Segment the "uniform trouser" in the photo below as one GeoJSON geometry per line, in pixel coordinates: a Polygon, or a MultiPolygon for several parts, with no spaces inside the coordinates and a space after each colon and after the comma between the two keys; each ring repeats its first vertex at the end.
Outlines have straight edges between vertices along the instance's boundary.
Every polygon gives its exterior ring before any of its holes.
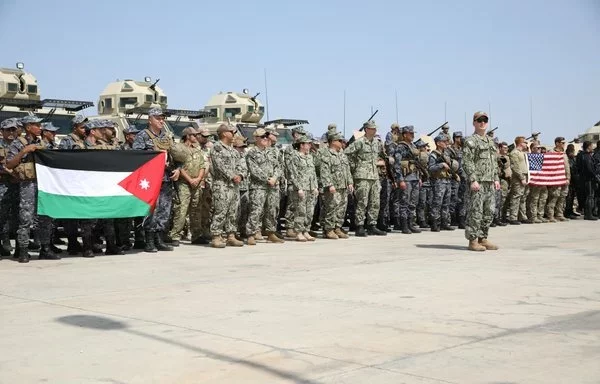
{"type": "Polygon", "coordinates": [[[573,215],[574,211],[574,204],[575,198],[577,195],[579,187],[579,183],[573,181],[570,185],[566,199],[565,206],[565,214],[569,215],[573,215]]]}
{"type": "Polygon", "coordinates": [[[457,179],[452,178],[450,181],[451,187],[451,193],[449,210],[451,219],[453,220],[457,220],[457,216],[459,199],[459,191],[460,181],[455,180],[457,179]]]}
{"type": "Polygon", "coordinates": [[[296,211],[296,207],[293,205],[295,200],[290,196],[296,192],[292,186],[290,185],[287,190],[287,204],[285,214],[286,227],[289,228],[293,228],[295,222],[294,213],[296,211]]]}
{"type": "Polygon", "coordinates": [[[246,189],[247,190],[240,190],[239,192],[240,198],[240,202],[238,207],[237,220],[237,231],[243,236],[247,236],[246,228],[249,219],[250,209],[250,191],[246,189]]]}
{"type": "Polygon", "coordinates": [[[387,226],[390,222],[390,205],[393,205],[391,200],[394,195],[394,191],[391,180],[387,176],[383,177],[380,177],[380,181],[381,189],[379,197],[380,201],[380,207],[378,215],[378,223],[383,226],[387,226]]]}
{"type": "Polygon", "coordinates": [[[544,186],[540,186],[540,193],[538,206],[537,210],[538,214],[538,219],[541,220],[544,218],[545,213],[548,200],[548,187],[544,186]]]}
{"type": "Polygon", "coordinates": [[[168,230],[168,224],[170,219],[173,196],[173,190],[170,184],[170,181],[163,181],[160,190],[159,197],[154,210],[150,215],[145,218],[144,225],[144,229],[149,232],[163,232],[168,230]]]}
{"type": "MultiPolygon", "coordinates": [[[[586,196],[586,190],[585,181],[583,180],[579,180],[576,188],[577,208],[578,212],[583,212],[585,204],[586,196]]],[[[596,194],[596,198],[598,198],[598,194],[596,194]]]]}
{"type": "Polygon", "coordinates": [[[519,212],[522,200],[524,200],[525,185],[523,185],[518,177],[513,175],[510,185],[510,201],[509,220],[514,221],[518,220],[519,212]]]}
{"type": "Polygon", "coordinates": [[[123,245],[130,244],[130,237],[133,225],[133,218],[120,218],[114,220],[115,232],[116,232],[117,240],[119,245],[123,245]]]}
{"type": "Polygon", "coordinates": [[[277,213],[279,205],[279,197],[280,193],[279,189],[275,187],[275,188],[260,189],[258,188],[249,190],[249,214],[245,230],[248,235],[253,235],[260,231],[262,226],[267,233],[275,232],[277,228],[277,213]]]}
{"type": "Polygon", "coordinates": [[[527,209],[527,199],[529,195],[529,185],[525,185],[523,196],[520,201],[518,218],[520,220],[528,220],[527,209]]]}
{"type": "Polygon", "coordinates": [[[400,220],[405,220],[408,222],[412,222],[416,215],[416,207],[418,203],[419,195],[419,181],[417,180],[405,181],[406,186],[406,190],[399,189],[400,197],[400,205],[399,216],[400,220]]]}
{"type": "Polygon", "coordinates": [[[237,230],[237,215],[239,203],[239,186],[215,182],[212,187],[213,201],[212,207],[213,213],[212,222],[210,228],[210,232],[213,237],[225,234],[235,233],[237,230]]]}
{"type": "MultiPolygon", "coordinates": [[[[199,212],[200,230],[201,236],[206,237],[210,236],[210,231],[212,215],[213,214],[212,207],[212,189],[207,185],[203,188],[199,188],[199,212]]],[[[196,240],[197,238],[192,237],[192,240],[196,240]]]]}
{"type": "Polygon", "coordinates": [[[460,183],[459,181],[456,214],[456,218],[458,221],[466,216],[466,197],[468,185],[466,181],[461,179],[460,183]]]}
{"type": "Polygon", "coordinates": [[[314,212],[315,201],[316,199],[312,192],[313,191],[304,191],[304,196],[300,197],[297,190],[293,190],[288,196],[292,205],[295,209],[293,214],[294,220],[293,229],[298,233],[302,233],[307,232],[310,228],[314,212]]]}
{"type": "Polygon", "coordinates": [[[433,225],[450,225],[450,212],[451,188],[451,184],[449,179],[431,179],[432,189],[432,203],[430,211],[430,220],[433,225]]]}
{"type": "Polygon", "coordinates": [[[564,217],[564,207],[566,196],[568,193],[568,185],[563,186],[553,187],[548,187],[548,200],[546,208],[546,213],[549,218],[560,217],[564,217]]]}
{"type": "MultiPolygon", "coordinates": [[[[530,220],[541,220],[540,215],[538,210],[540,203],[540,199],[542,192],[543,187],[539,186],[535,186],[531,185],[533,186],[529,186],[529,192],[527,200],[527,215],[530,220]]],[[[542,211],[542,217],[543,215],[543,209],[542,211]]]]}
{"type": "Polygon", "coordinates": [[[504,179],[500,180],[501,188],[496,195],[496,205],[494,219],[500,220],[504,218],[505,211],[504,207],[506,203],[509,187],[508,181],[504,179]]]}
{"type": "MultiPolygon", "coordinates": [[[[510,181],[502,179],[500,181],[503,199],[502,203],[500,207],[500,219],[507,220],[510,210],[510,181]]],[[[469,195],[469,191],[467,191],[467,195],[469,195]]]]}
{"type": "Polygon", "coordinates": [[[493,220],[495,205],[495,187],[494,182],[479,182],[480,186],[479,191],[471,191],[469,188],[469,196],[466,220],[465,232],[465,236],[467,240],[483,239],[487,238],[490,224],[493,220]]]}
{"type": "Polygon", "coordinates": [[[356,225],[361,226],[365,224],[365,219],[367,220],[366,224],[369,226],[376,226],[379,212],[380,202],[380,197],[379,195],[381,187],[379,180],[373,180],[359,179],[355,181],[355,194],[356,202],[355,215],[356,225]]]}
{"type": "Polygon", "coordinates": [[[417,220],[419,224],[427,222],[426,218],[429,210],[431,206],[432,198],[432,190],[431,185],[429,181],[424,182],[419,191],[419,199],[416,210],[417,220]]]}
{"type": "Polygon", "coordinates": [[[350,224],[350,226],[355,225],[357,225],[356,220],[355,214],[356,212],[356,199],[354,193],[352,193],[348,195],[348,201],[345,216],[350,224]]]}
{"type": "Polygon", "coordinates": [[[12,207],[16,204],[18,204],[19,196],[19,184],[13,183],[0,183],[0,241],[4,241],[9,239],[10,225],[10,215],[12,207]]]}
{"type": "Polygon", "coordinates": [[[594,215],[595,207],[596,203],[595,192],[595,182],[591,180],[584,182],[585,190],[585,196],[584,211],[585,217],[589,217],[594,215]]]}
{"type": "Polygon", "coordinates": [[[566,204],[566,199],[568,195],[569,191],[569,185],[565,185],[561,187],[560,188],[560,192],[556,203],[555,212],[555,216],[560,218],[564,217],[565,206],[566,204]]]}
{"type": "Polygon", "coordinates": [[[323,200],[322,209],[324,213],[324,218],[322,222],[324,231],[329,231],[337,228],[341,228],[344,222],[348,195],[346,188],[337,190],[334,194],[327,191],[323,194],[323,200]]]}
{"type": "Polygon", "coordinates": [[[201,236],[200,217],[200,212],[199,208],[200,202],[200,188],[194,187],[183,181],[178,181],[179,200],[174,202],[173,207],[173,221],[172,228],[170,232],[170,236],[172,240],[180,240],[187,216],[189,215],[190,219],[190,226],[191,238],[195,239],[201,236]]]}
{"type": "MultiPolygon", "coordinates": [[[[17,243],[21,249],[28,249],[30,228],[35,223],[36,209],[36,203],[37,185],[35,181],[21,181],[19,189],[19,223],[17,231],[17,243]]],[[[49,216],[38,215],[37,235],[42,246],[49,245],[51,236],[52,224],[52,220],[49,216]]]]}

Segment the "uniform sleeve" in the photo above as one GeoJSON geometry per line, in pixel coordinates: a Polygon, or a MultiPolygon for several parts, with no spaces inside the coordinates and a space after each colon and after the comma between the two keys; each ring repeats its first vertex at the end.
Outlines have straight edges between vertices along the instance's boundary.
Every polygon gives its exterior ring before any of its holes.
{"type": "Polygon", "coordinates": [[[24,147],[22,143],[17,139],[15,139],[10,145],[8,148],[6,157],[6,161],[10,161],[11,160],[18,155],[18,154],[24,147]]]}
{"type": "Polygon", "coordinates": [[[511,170],[513,175],[517,176],[517,177],[521,182],[524,178],[524,174],[523,176],[524,171],[520,168],[522,168],[522,164],[524,159],[518,157],[523,154],[520,151],[514,150],[510,152],[509,156],[511,164],[511,170]]]}
{"type": "Polygon", "coordinates": [[[471,183],[477,181],[475,169],[475,158],[474,160],[475,154],[475,144],[472,140],[466,139],[463,154],[463,168],[467,177],[468,182],[471,183]]]}
{"type": "Polygon", "coordinates": [[[331,164],[332,160],[330,155],[323,153],[322,155],[320,169],[320,184],[326,189],[333,185],[334,185],[332,175],[331,164]]]}
{"type": "Polygon", "coordinates": [[[401,162],[403,158],[403,154],[401,148],[401,146],[397,146],[394,152],[393,153],[394,160],[393,169],[395,178],[397,182],[399,182],[404,181],[404,177],[402,173],[402,171],[401,162]]]}
{"type": "Polygon", "coordinates": [[[565,172],[567,180],[570,180],[571,178],[571,173],[569,161],[568,157],[565,153],[563,156],[564,158],[565,168],[565,172]]]}
{"type": "Polygon", "coordinates": [[[301,159],[299,154],[294,154],[289,161],[290,166],[288,182],[291,184],[294,189],[298,190],[302,189],[301,186],[301,177],[298,172],[301,167],[301,159]]]}
{"type": "Polygon", "coordinates": [[[134,141],[132,145],[132,149],[137,150],[145,150],[147,149],[146,144],[146,139],[147,135],[143,132],[136,135],[134,141]]]}
{"type": "Polygon", "coordinates": [[[72,149],[71,139],[70,139],[69,135],[61,140],[58,146],[58,149],[72,149]]]}
{"type": "Polygon", "coordinates": [[[215,175],[218,179],[230,181],[235,177],[234,170],[238,167],[235,165],[229,164],[230,159],[226,154],[225,149],[218,145],[214,145],[212,149],[211,158],[213,175],[215,175]]]}
{"type": "Polygon", "coordinates": [[[444,169],[443,164],[445,163],[441,162],[438,162],[438,160],[437,155],[436,155],[432,153],[432,154],[429,155],[428,162],[428,170],[430,173],[434,173],[442,171],[444,169]]]}
{"type": "Polygon", "coordinates": [[[246,156],[246,161],[250,178],[253,181],[263,185],[266,185],[269,177],[262,166],[258,162],[258,157],[259,155],[256,150],[251,150],[246,156]]]}

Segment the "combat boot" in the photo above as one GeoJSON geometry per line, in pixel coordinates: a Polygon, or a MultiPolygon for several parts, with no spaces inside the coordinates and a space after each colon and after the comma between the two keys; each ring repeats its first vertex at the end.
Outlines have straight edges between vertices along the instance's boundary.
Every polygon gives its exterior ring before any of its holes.
{"type": "Polygon", "coordinates": [[[91,258],[95,257],[94,253],[92,249],[92,241],[91,236],[85,236],[85,233],[82,238],[83,244],[82,249],[83,257],[87,258],[91,258]]]}
{"type": "Polygon", "coordinates": [[[308,232],[303,232],[303,235],[306,240],[312,242],[316,240],[315,237],[314,237],[308,232]]]}
{"type": "Polygon", "coordinates": [[[326,239],[339,239],[339,236],[332,230],[328,230],[327,232],[326,230],[323,237],[326,239]]]}
{"type": "Polygon", "coordinates": [[[437,222],[433,222],[431,225],[431,232],[440,232],[440,228],[438,223],[437,222]]]}
{"type": "Polygon", "coordinates": [[[290,228],[289,228],[287,229],[286,230],[285,237],[291,238],[295,238],[297,235],[296,231],[294,229],[290,228]]]}
{"type": "Polygon", "coordinates": [[[162,234],[161,232],[156,232],[155,235],[155,245],[157,250],[162,251],[173,251],[173,247],[172,246],[167,244],[163,241],[162,234]]]}
{"type": "Polygon", "coordinates": [[[409,230],[413,233],[421,233],[421,229],[420,231],[415,224],[414,224],[412,220],[408,220],[408,224],[409,230]]]}
{"type": "Polygon", "coordinates": [[[172,239],[171,244],[172,247],[179,247],[180,245],[180,240],[176,239],[172,239]]]}
{"type": "Polygon", "coordinates": [[[497,226],[497,222],[496,221],[492,221],[492,224],[491,222],[489,227],[492,228],[497,226]]]}
{"type": "Polygon", "coordinates": [[[446,231],[453,231],[456,229],[450,225],[451,224],[446,223],[441,225],[440,229],[446,231]]]}
{"type": "Polygon", "coordinates": [[[285,241],[277,236],[275,232],[270,232],[267,238],[267,242],[276,243],[284,243],[285,241]]]}
{"type": "Polygon", "coordinates": [[[468,249],[472,251],[485,251],[486,249],[486,247],[480,244],[477,239],[473,239],[475,240],[469,240],[469,242],[468,249]]]}
{"type": "Polygon", "coordinates": [[[384,231],[382,231],[372,225],[370,225],[367,230],[367,233],[370,235],[382,236],[386,236],[388,234],[384,231]]]}
{"type": "Polygon", "coordinates": [[[191,244],[196,245],[209,245],[210,243],[210,241],[206,238],[203,236],[201,236],[192,240],[191,244]]]}
{"type": "Polygon", "coordinates": [[[51,243],[49,246],[51,251],[56,254],[58,254],[62,253],[62,249],[61,249],[57,247],[53,244],[51,243]]]}
{"type": "Polygon", "coordinates": [[[334,232],[339,237],[337,238],[343,239],[347,239],[348,237],[348,235],[347,234],[343,232],[341,228],[336,228],[334,232]]]}
{"type": "Polygon", "coordinates": [[[124,253],[122,249],[116,245],[116,241],[114,237],[110,236],[107,236],[106,240],[107,246],[106,245],[105,255],[124,255],[124,253]]]}
{"type": "Polygon", "coordinates": [[[427,229],[431,227],[425,222],[427,221],[419,221],[419,223],[418,224],[421,229],[427,229]]]}
{"type": "Polygon", "coordinates": [[[158,250],[155,245],[155,233],[146,230],[145,235],[145,246],[144,251],[148,253],[154,253],[158,252],[158,250]]]}
{"type": "Polygon", "coordinates": [[[361,226],[357,226],[355,233],[355,236],[360,237],[366,237],[367,235],[366,230],[365,232],[364,226],[360,225],[361,226]]]}
{"type": "Polygon", "coordinates": [[[69,236],[68,239],[67,251],[69,255],[77,255],[83,251],[82,245],[78,241],[76,236],[69,236]]]}
{"type": "Polygon", "coordinates": [[[262,233],[263,232],[259,231],[255,234],[255,238],[257,241],[261,241],[264,240],[263,235],[262,237],[262,233]]]}
{"type": "Polygon", "coordinates": [[[251,246],[256,245],[256,243],[255,236],[253,235],[249,235],[247,238],[247,245],[251,246]]]}
{"type": "Polygon", "coordinates": [[[243,242],[237,239],[236,238],[234,233],[230,233],[227,237],[226,244],[228,246],[242,247],[244,244],[243,242]]]}
{"type": "Polygon", "coordinates": [[[22,249],[22,250],[17,247],[15,250],[15,254],[18,254],[18,262],[21,263],[28,263],[30,259],[30,256],[28,252],[28,249],[22,249]]]}
{"type": "Polygon", "coordinates": [[[0,256],[6,257],[11,256],[11,250],[4,245],[6,244],[1,244],[0,247],[0,256]]]}
{"type": "Polygon", "coordinates": [[[45,245],[41,245],[41,248],[39,254],[39,259],[55,260],[59,260],[62,258],[61,257],[53,252],[50,247],[49,244],[43,244],[45,245]]]}
{"type": "Polygon", "coordinates": [[[28,246],[28,250],[35,251],[37,251],[41,249],[41,244],[40,246],[39,240],[34,238],[32,241],[31,239],[28,246]]]}
{"type": "Polygon", "coordinates": [[[306,242],[307,240],[303,235],[302,233],[297,233],[296,237],[295,238],[296,241],[301,242],[306,242]]]}
{"type": "MultiPolygon", "coordinates": [[[[465,229],[466,223],[466,218],[462,216],[458,218],[458,228],[461,229],[465,229]]],[[[502,225],[498,223],[497,223],[497,225],[502,225]]]]}
{"type": "Polygon", "coordinates": [[[145,232],[141,230],[137,229],[134,232],[134,240],[133,249],[145,249],[145,232]]]}
{"type": "Polygon", "coordinates": [[[215,236],[213,236],[211,243],[211,247],[216,248],[225,248],[226,246],[225,242],[224,242],[222,237],[219,235],[215,236]]]}
{"type": "Polygon", "coordinates": [[[403,219],[401,222],[401,229],[403,234],[412,234],[412,232],[409,227],[408,221],[403,219]]]}
{"type": "Polygon", "coordinates": [[[479,240],[479,244],[485,247],[485,249],[490,250],[496,250],[500,249],[495,245],[487,240],[487,238],[480,238],[479,240]]]}

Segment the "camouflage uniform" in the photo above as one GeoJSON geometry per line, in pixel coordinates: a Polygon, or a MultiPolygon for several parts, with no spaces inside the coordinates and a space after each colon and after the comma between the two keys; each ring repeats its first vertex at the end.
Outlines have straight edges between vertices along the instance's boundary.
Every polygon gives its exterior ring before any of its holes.
{"type": "MultiPolygon", "coordinates": [[[[9,241],[10,223],[10,216],[11,208],[18,204],[19,185],[18,180],[11,175],[13,172],[5,168],[8,149],[10,143],[0,137],[0,240],[2,248],[2,255],[8,257],[10,250],[7,246],[9,241]]],[[[4,123],[3,126],[8,127],[9,123],[4,123]]]]}
{"type": "MultiPolygon", "coordinates": [[[[193,239],[201,236],[199,204],[200,197],[199,186],[195,187],[189,184],[181,176],[177,182],[177,189],[179,193],[179,200],[176,200],[173,205],[173,223],[170,235],[170,239],[179,241],[185,224],[186,218],[189,214],[190,220],[190,231],[193,239]]],[[[175,145],[174,152],[180,152],[182,157],[182,169],[193,179],[198,177],[201,170],[205,167],[203,154],[200,147],[196,144],[189,146],[183,143],[175,145]]]]}
{"type": "Polygon", "coordinates": [[[463,165],[465,173],[467,177],[469,196],[466,221],[465,236],[468,240],[487,239],[489,227],[493,219],[495,207],[495,181],[499,181],[497,169],[496,148],[493,140],[486,135],[482,136],[475,134],[466,139],[463,149],[463,165]],[[480,190],[476,192],[470,190],[470,184],[476,181],[480,184],[480,190]]]}
{"type": "MultiPolygon", "coordinates": [[[[240,156],[240,171],[242,176],[242,180],[239,184],[239,190],[240,200],[237,217],[237,230],[243,238],[248,235],[246,229],[250,216],[251,202],[249,187],[250,187],[248,166],[246,160],[247,153],[238,151],[238,155],[240,156]]],[[[234,140],[234,146],[236,145],[234,140]]]]}
{"type": "Polygon", "coordinates": [[[72,133],[63,138],[58,146],[58,149],[82,149],[86,146],[84,144],[84,139],[79,138],[76,134],[72,133]]]}
{"type": "MultiPolygon", "coordinates": [[[[466,176],[462,165],[463,161],[463,149],[455,144],[446,149],[446,153],[450,158],[458,163],[458,168],[457,173],[461,179],[456,181],[456,178],[451,178],[451,195],[450,212],[451,220],[463,227],[465,223],[466,211],[465,209],[466,205],[465,203],[467,188],[466,176]]],[[[453,137],[462,137],[461,132],[455,132],[453,137]]]]}
{"type": "Polygon", "coordinates": [[[347,187],[353,183],[348,160],[342,150],[338,152],[328,147],[321,159],[320,183],[324,191],[323,196],[323,204],[322,209],[324,213],[324,217],[322,224],[324,231],[329,231],[341,228],[344,222],[348,196],[347,187]],[[332,186],[336,189],[336,193],[330,193],[328,188],[332,186]]]}
{"type": "MultiPolygon", "coordinates": [[[[415,164],[419,155],[419,151],[412,142],[401,141],[397,146],[394,154],[394,170],[395,178],[397,183],[404,182],[406,186],[404,190],[397,188],[395,193],[399,195],[394,204],[394,209],[400,222],[397,224],[409,233],[411,231],[407,228],[413,226],[413,222],[416,216],[416,207],[418,203],[421,175],[421,173],[415,164]]],[[[408,127],[403,127],[403,132],[413,132],[412,126],[408,131],[408,127]]]]}
{"type": "Polygon", "coordinates": [[[510,154],[509,159],[510,157],[511,171],[512,175],[510,183],[510,200],[509,221],[514,222],[520,220],[527,220],[527,217],[522,217],[521,206],[526,201],[525,192],[526,185],[522,185],[522,181],[527,181],[528,170],[526,158],[527,154],[519,149],[515,148],[510,154]]]}
{"type": "MultiPolygon", "coordinates": [[[[566,196],[568,195],[569,185],[547,187],[549,197],[547,203],[546,210],[546,214],[549,220],[553,221],[555,218],[562,221],[566,220],[564,216],[564,212],[566,200],[566,196]]],[[[565,175],[567,180],[570,180],[571,177],[569,164],[567,155],[563,153],[565,164],[565,175]]],[[[554,148],[554,152],[563,152],[557,149],[559,148],[554,148]]]]}
{"type": "Polygon", "coordinates": [[[451,178],[449,171],[444,168],[443,164],[451,164],[448,158],[444,159],[445,155],[436,149],[430,153],[428,161],[428,170],[432,187],[432,204],[430,208],[430,218],[432,231],[436,231],[440,228],[449,228],[451,223],[450,210],[451,188],[450,178],[451,178]]]}
{"type": "Polygon", "coordinates": [[[313,218],[315,203],[315,198],[313,191],[317,189],[317,181],[314,162],[311,154],[304,154],[296,151],[289,160],[289,175],[288,179],[291,203],[294,208],[293,218],[294,217],[293,229],[300,234],[308,231],[313,218]],[[300,197],[299,193],[300,189],[304,192],[304,196],[300,197]]]}
{"type": "Polygon", "coordinates": [[[213,237],[220,236],[224,234],[234,234],[237,230],[237,215],[240,197],[239,192],[239,184],[234,183],[233,178],[237,175],[243,175],[243,171],[241,167],[241,159],[239,154],[231,145],[227,145],[220,141],[213,146],[211,153],[211,158],[210,171],[212,178],[212,205],[213,213],[212,222],[210,226],[210,232],[213,237]]]}
{"type": "MultiPolygon", "coordinates": [[[[275,217],[276,229],[277,229],[278,220],[279,220],[282,196],[284,194],[286,187],[285,183],[283,159],[283,152],[277,146],[272,146],[267,148],[269,160],[274,164],[278,180],[278,187],[279,193],[267,197],[273,199],[273,202],[276,206],[276,213],[275,217]]],[[[271,219],[267,215],[263,215],[263,227],[264,229],[267,225],[266,221],[271,219]]]]}
{"type": "Polygon", "coordinates": [[[355,215],[355,222],[357,226],[362,227],[366,220],[367,226],[376,227],[379,212],[380,202],[380,193],[381,185],[379,181],[377,166],[377,160],[385,156],[381,142],[374,138],[369,141],[365,135],[355,141],[345,149],[345,154],[349,159],[352,166],[356,200],[355,215]]]}
{"type": "Polygon", "coordinates": [[[269,147],[262,149],[253,146],[248,152],[246,156],[246,161],[249,173],[250,205],[250,212],[246,230],[249,235],[253,235],[260,231],[262,225],[267,233],[275,232],[277,228],[276,222],[279,203],[279,195],[280,191],[279,187],[280,169],[277,160],[277,148],[269,147]],[[267,181],[273,177],[277,180],[276,184],[272,186],[268,185],[267,181]]]}
{"type": "Polygon", "coordinates": [[[495,221],[499,222],[503,221],[506,212],[505,205],[508,206],[507,202],[508,192],[509,192],[510,180],[512,176],[511,164],[510,159],[508,155],[498,155],[498,172],[501,189],[497,191],[496,198],[495,221]]]}
{"type": "MultiPolygon", "coordinates": [[[[287,201],[285,214],[286,228],[292,228],[295,220],[294,213],[296,209],[293,205],[294,201],[290,196],[294,193],[293,187],[287,181],[287,188],[286,192],[287,196],[287,201]]],[[[298,152],[291,146],[286,147],[284,151],[284,176],[286,181],[290,179],[291,164],[292,160],[298,152]]]]}
{"type": "MultiPolygon", "coordinates": [[[[422,228],[428,228],[427,220],[428,210],[430,209],[432,201],[432,188],[429,173],[421,176],[422,178],[422,184],[419,190],[419,200],[416,209],[417,223],[422,228]]],[[[429,156],[427,152],[419,152],[418,161],[420,161],[421,165],[424,169],[428,170],[428,164],[429,156]]],[[[418,147],[426,145],[426,143],[417,141],[417,145],[418,147]]]]}
{"type": "Polygon", "coordinates": [[[205,169],[205,177],[200,186],[199,193],[199,206],[201,234],[202,234],[200,239],[191,239],[198,241],[202,239],[207,240],[210,236],[210,229],[212,217],[212,176],[210,171],[211,155],[211,149],[206,147],[201,149],[204,157],[205,169]]]}

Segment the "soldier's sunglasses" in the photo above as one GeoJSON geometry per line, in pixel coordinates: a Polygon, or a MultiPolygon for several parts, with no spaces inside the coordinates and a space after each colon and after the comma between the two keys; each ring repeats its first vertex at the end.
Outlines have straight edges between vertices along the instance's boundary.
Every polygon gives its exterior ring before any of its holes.
{"type": "Polygon", "coordinates": [[[476,122],[481,123],[488,123],[488,121],[489,121],[487,117],[481,117],[477,119],[476,118],[476,122]]]}

